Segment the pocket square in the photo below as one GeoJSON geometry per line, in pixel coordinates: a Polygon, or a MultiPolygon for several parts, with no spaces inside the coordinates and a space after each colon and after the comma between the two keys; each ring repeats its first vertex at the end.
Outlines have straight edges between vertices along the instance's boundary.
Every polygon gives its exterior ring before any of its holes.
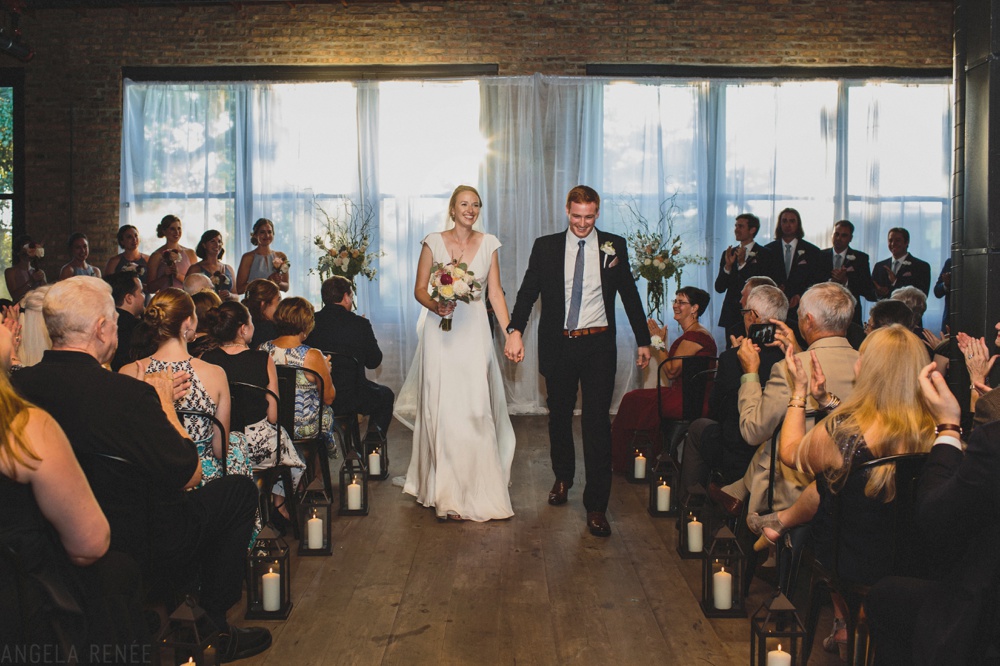
{"type": "Polygon", "coordinates": [[[619,259],[616,257],[612,259],[612,261],[608,264],[608,268],[612,268],[616,266],[619,262],[619,259]]]}
{"type": "Polygon", "coordinates": [[[807,265],[807,260],[801,260],[803,261],[799,261],[797,265],[807,265]]]}

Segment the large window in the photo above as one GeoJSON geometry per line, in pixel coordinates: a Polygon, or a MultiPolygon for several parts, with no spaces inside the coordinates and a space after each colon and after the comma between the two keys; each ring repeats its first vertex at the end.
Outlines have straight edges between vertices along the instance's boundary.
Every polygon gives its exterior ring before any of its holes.
{"type": "MultiPolygon", "coordinates": [[[[22,86],[22,74],[0,73],[0,271],[10,267],[15,259],[12,239],[23,233],[22,180],[23,148],[20,141],[21,131],[22,103],[20,99],[22,86]]],[[[9,298],[5,283],[0,285],[0,297],[9,298]]]]}

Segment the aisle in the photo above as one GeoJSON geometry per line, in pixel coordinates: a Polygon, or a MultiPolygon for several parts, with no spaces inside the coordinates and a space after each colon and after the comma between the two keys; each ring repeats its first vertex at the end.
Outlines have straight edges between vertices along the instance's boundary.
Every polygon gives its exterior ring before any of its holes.
{"type": "MultiPolygon", "coordinates": [[[[700,562],[679,560],[674,549],[674,521],[651,518],[646,511],[646,486],[631,485],[616,474],[609,511],[613,534],[608,540],[592,537],[586,530],[582,501],[582,463],[568,505],[553,508],[544,501],[552,482],[545,416],[513,417],[518,439],[511,488],[515,517],[507,521],[487,523],[437,523],[432,509],[422,508],[388,481],[373,482],[372,509],[368,517],[338,517],[333,524],[334,553],[331,557],[296,558],[293,553],[292,614],[285,623],[268,623],[275,640],[267,653],[238,663],[252,665],[323,664],[707,664],[740,666],[749,662],[749,621],[742,619],[704,619],[699,606],[700,562]]],[[[409,459],[409,432],[394,422],[390,435],[392,474],[402,474],[409,459]]],[[[757,580],[749,605],[756,609],[767,587],[757,580]]],[[[234,623],[244,625],[242,603],[229,616],[234,623]]]]}

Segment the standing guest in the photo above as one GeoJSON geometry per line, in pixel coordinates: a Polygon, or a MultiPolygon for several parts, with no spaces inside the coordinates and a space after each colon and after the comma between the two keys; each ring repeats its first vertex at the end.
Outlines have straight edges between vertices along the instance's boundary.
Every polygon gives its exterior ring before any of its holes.
{"type": "Polygon", "coordinates": [[[254,327],[254,335],[250,345],[252,349],[258,348],[262,343],[275,338],[278,334],[273,319],[277,307],[281,300],[281,295],[278,285],[269,280],[259,279],[251,282],[248,286],[242,302],[247,308],[251,315],[254,327]]]}
{"type": "Polygon", "coordinates": [[[148,263],[147,288],[150,293],[155,293],[164,288],[181,287],[191,265],[197,261],[195,253],[189,248],[181,246],[180,242],[183,234],[181,219],[174,215],[167,215],[161,220],[156,230],[158,238],[165,238],[165,244],[150,254],[148,263]]]}
{"type": "Polygon", "coordinates": [[[930,283],[930,267],[928,263],[908,254],[908,248],[910,241],[910,234],[905,228],[897,227],[891,229],[888,233],[888,247],[891,257],[878,262],[873,266],[872,277],[878,298],[887,298],[894,289],[906,286],[914,286],[921,290],[925,295],[929,293],[930,283]]]}
{"type": "Polygon", "coordinates": [[[951,271],[952,261],[950,257],[945,261],[940,274],[934,286],[933,291],[935,297],[944,299],[944,310],[940,331],[945,332],[949,329],[950,323],[950,293],[951,271]]]}
{"type": "Polygon", "coordinates": [[[737,216],[734,229],[734,234],[737,245],[727,248],[723,254],[714,288],[717,293],[725,293],[718,324],[725,330],[742,322],[740,310],[743,306],[740,302],[744,286],[749,278],[764,276],[774,279],[784,278],[784,274],[778,257],[769,250],[755,243],[755,238],[760,228],[760,221],[758,217],[748,212],[737,216]]]}
{"type": "MultiPolygon", "coordinates": [[[[122,366],[134,361],[139,357],[133,347],[133,334],[140,321],[145,305],[145,296],[141,282],[134,272],[122,272],[108,274],[104,279],[111,285],[112,295],[118,315],[118,344],[110,365],[112,370],[117,372],[122,366]]],[[[152,349],[143,350],[143,356],[151,353],[152,349]]]]}
{"type": "Polygon", "coordinates": [[[20,314],[21,332],[19,341],[15,335],[15,356],[21,367],[33,365],[41,360],[44,351],[51,348],[51,343],[44,321],[42,311],[42,305],[50,285],[43,285],[27,294],[23,300],[20,314]]]}
{"type": "MultiPolygon", "coordinates": [[[[353,284],[343,276],[335,276],[323,282],[321,293],[324,306],[315,316],[315,327],[304,343],[321,351],[345,354],[358,361],[359,369],[360,394],[355,397],[355,405],[345,405],[345,409],[370,416],[369,431],[377,430],[384,437],[388,430],[392,417],[394,394],[389,387],[375,383],[365,378],[363,368],[376,369],[381,363],[383,356],[373,331],[372,324],[364,317],[353,313],[353,284]]],[[[340,406],[339,399],[335,407],[340,406]]]]}
{"type": "Polygon", "coordinates": [[[727,340],[730,344],[734,344],[738,346],[738,342],[748,334],[745,322],[746,309],[748,308],[748,297],[752,290],[759,286],[770,286],[777,287],[777,283],[772,278],[765,276],[756,276],[747,279],[740,293],[739,303],[741,319],[732,325],[725,331],[727,340]]]}
{"type": "Polygon", "coordinates": [[[15,253],[14,264],[5,270],[5,282],[12,301],[17,304],[29,291],[47,283],[46,275],[38,266],[38,260],[44,256],[44,249],[29,236],[23,235],[14,240],[15,253]]]}
{"type": "Polygon", "coordinates": [[[174,412],[173,396],[188,389],[183,376],[174,380],[152,379],[153,385],[100,367],[112,358],[117,341],[114,306],[110,286],[100,280],[80,276],[56,283],[46,297],[43,309],[53,346],[38,364],[15,373],[11,381],[22,396],[49,412],[61,426],[83,466],[94,494],[111,527],[111,548],[129,554],[141,565],[146,582],[166,580],[172,585],[185,590],[194,577],[200,585],[199,602],[221,633],[218,648],[224,662],[251,656],[267,649],[271,642],[270,632],[262,628],[235,628],[227,623],[226,612],[241,599],[246,555],[259,495],[252,479],[230,475],[196,490],[184,491],[199,484],[202,475],[197,452],[174,412]],[[99,464],[97,456],[112,456],[136,472],[127,475],[107,464],[99,464]]]}
{"type": "Polygon", "coordinates": [[[245,253],[241,259],[237,275],[236,286],[237,293],[242,294],[247,290],[249,283],[257,279],[267,279],[275,283],[281,291],[287,292],[289,288],[287,258],[283,253],[273,251],[270,246],[274,238],[274,225],[268,218],[260,218],[254,224],[251,236],[251,244],[257,247],[254,251],[245,253]]]}
{"type": "Polygon", "coordinates": [[[826,279],[822,273],[823,258],[818,247],[804,240],[804,233],[800,214],[796,209],[786,208],[780,212],[774,233],[775,239],[765,247],[777,257],[783,268],[779,273],[778,283],[789,300],[788,322],[794,322],[801,297],[808,288],[826,279]]]}
{"type": "Polygon", "coordinates": [[[212,287],[222,300],[227,300],[234,293],[235,275],[233,268],[227,264],[221,262],[225,252],[222,234],[216,230],[208,230],[202,236],[195,250],[196,256],[202,260],[192,265],[188,272],[189,274],[200,273],[211,279],[212,287]]]}
{"type": "Polygon", "coordinates": [[[865,253],[850,247],[855,228],[849,220],[841,220],[835,224],[832,237],[832,247],[822,250],[824,262],[822,273],[828,279],[847,287],[857,301],[853,321],[861,326],[862,316],[861,302],[863,298],[869,301],[878,300],[872,280],[869,256],[865,253]]]}
{"type": "Polygon", "coordinates": [[[101,270],[87,263],[87,259],[89,256],[89,243],[86,235],[80,232],[77,232],[70,235],[67,245],[71,255],[71,261],[63,266],[60,272],[59,279],[63,280],[73,276],[84,276],[101,277],[101,270]]]}
{"type": "Polygon", "coordinates": [[[638,346],[636,365],[645,369],[650,359],[650,337],[642,304],[629,267],[627,244],[623,238],[594,229],[599,215],[600,196],[592,188],[580,185],[570,190],[566,203],[568,231],[539,238],[534,243],[509,326],[505,354],[512,361],[523,361],[524,349],[522,336],[535,301],[541,296],[542,308],[538,337],[539,369],[546,383],[552,465],[555,481],[547,499],[552,506],[566,503],[575,475],[575,447],[571,422],[579,391],[583,396],[582,424],[586,482],[583,498],[590,534],[607,538],[612,533],[606,515],[611,489],[611,425],[609,416],[617,364],[614,296],[620,295],[638,346]]]}
{"type": "Polygon", "coordinates": [[[117,242],[123,252],[111,258],[107,263],[104,272],[105,277],[117,272],[128,271],[135,272],[136,276],[145,284],[148,266],[149,256],[140,252],[139,247],[140,240],[137,228],[132,225],[124,225],[117,231],[117,242]]]}

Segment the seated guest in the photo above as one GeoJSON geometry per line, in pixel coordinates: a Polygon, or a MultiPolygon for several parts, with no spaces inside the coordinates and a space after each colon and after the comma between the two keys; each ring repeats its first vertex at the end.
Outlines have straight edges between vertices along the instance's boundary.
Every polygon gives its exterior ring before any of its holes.
{"type": "Polygon", "coordinates": [[[44,271],[39,268],[36,262],[44,256],[44,248],[27,235],[22,235],[14,239],[13,247],[15,254],[13,264],[4,271],[6,285],[12,301],[16,304],[30,291],[48,282],[44,271]]]}
{"type": "MultiPolygon", "coordinates": [[[[813,536],[817,560],[829,566],[833,564],[834,531],[839,529],[840,548],[837,559],[838,575],[846,581],[870,585],[890,573],[894,514],[888,505],[895,497],[894,466],[883,467],[865,477],[849,474],[854,467],[887,456],[929,451],[935,436],[935,421],[923,402],[919,378],[928,360],[921,340],[904,326],[892,325],[872,332],[861,346],[853,393],[843,400],[827,390],[822,366],[813,353],[810,358],[812,381],[801,360],[790,349],[787,354],[792,393],[782,426],[779,447],[781,462],[817,478],[791,506],[764,516],[754,513],[747,519],[751,529],[773,542],[791,527],[813,520],[813,536]],[[821,425],[806,432],[806,395],[831,412],[821,425]],[[841,494],[844,519],[838,527],[834,525],[832,492],[841,494]]],[[[846,654],[846,603],[834,594],[835,626],[823,646],[846,654]]]]}
{"type": "Polygon", "coordinates": [[[299,297],[292,297],[281,301],[274,312],[274,322],[278,337],[262,344],[260,348],[271,356],[276,364],[307,368],[317,373],[323,384],[322,394],[312,378],[301,372],[296,372],[295,403],[295,438],[311,438],[321,431],[332,441],[333,427],[333,413],[330,407],[336,395],[327,360],[320,351],[303,344],[314,326],[314,309],[308,301],[299,297]]]}
{"type": "Polygon", "coordinates": [[[865,327],[865,332],[870,333],[875,330],[894,324],[898,324],[910,329],[914,320],[913,312],[908,305],[901,300],[888,299],[879,301],[873,305],[869,312],[869,317],[865,327]]]}
{"type": "Polygon", "coordinates": [[[757,287],[766,285],[776,287],[777,285],[772,278],[765,276],[756,276],[747,279],[740,293],[739,303],[741,315],[740,319],[726,329],[726,342],[731,345],[738,346],[738,343],[747,333],[743,312],[747,307],[747,300],[751,291],[757,287]]]}
{"type": "MultiPolygon", "coordinates": [[[[719,357],[717,374],[712,387],[709,404],[709,418],[698,419],[692,423],[685,437],[679,487],[683,496],[686,489],[698,484],[708,487],[709,494],[726,509],[736,515],[740,513],[743,502],[722,494],[714,484],[709,484],[709,471],[716,471],[724,484],[732,483],[744,475],[756,450],[756,443],[750,444],[741,435],[739,425],[739,391],[743,372],[738,356],[738,345],[723,352],[719,357]]],[[[754,324],[785,320],[789,301],[776,286],[764,285],[751,290],[743,311],[744,326],[748,329],[754,324]]],[[[783,358],[780,346],[765,346],[760,348],[760,366],[757,377],[769,377],[772,366],[783,358]]]]}
{"type": "Polygon", "coordinates": [[[69,251],[71,255],[71,261],[63,266],[60,272],[59,279],[62,280],[74,276],[91,276],[101,278],[101,272],[98,268],[87,263],[89,255],[89,243],[86,235],[80,232],[71,234],[67,243],[69,251]]]}
{"type": "MultiPolygon", "coordinates": [[[[124,271],[107,275],[104,279],[111,285],[113,297],[118,315],[118,344],[114,356],[111,361],[111,369],[117,372],[120,368],[136,359],[133,355],[133,334],[145,307],[145,295],[143,291],[143,285],[134,272],[124,271]]],[[[152,354],[153,349],[148,349],[144,355],[152,354]]]]}
{"type": "Polygon", "coordinates": [[[194,338],[188,345],[188,349],[192,356],[201,357],[203,353],[214,346],[213,341],[209,338],[206,318],[209,312],[221,305],[222,301],[216,291],[204,290],[190,296],[194,303],[198,323],[194,338]]]}
{"type": "MultiPolygon", "coordinates": [[[[268,389],[278,395],[278,383],[274,361],[267,352],[248,348],[253,335],[253,324],[246,306],[233,301],[227,301],[205,315],[205,322],[211,339],[215,344],[215,348],[205,352],[201,360],[223,367],[229,382],[242,382],[268,389]]],[[[250,463],[254,469],[264,469],[280,464],[290,467],[293,485],[297,488],[305,466],[286,431],[281,433],[283,442],[280,461],[278,447],[277,403],[262,394],[245,392],[232,389],[233,397],[230,423],[232,431],[241,432],[245,436],[250,463]]],[[[280,482],[273,489],[274,494],[283,498],[286,492],[280,482]]],[[[289,518],[283,501],[274,504],[284,517],[289,518]]]]}
{"type": "MultiPolygon", "coordinates": [[[[153,297],[144,312],[135,334],[140,346],[155,344],[156,350],[153,355],[122,367],[118,372],[142,380],[149,374],[164,374],[172,378],[175,373],[185,373],[189,378],[190,386],[183,396],[174,401],[174,409],[202,411],[214,416],[227,428],[229,427],[230,397],[227,375],[220,367],[191,356],[188,349],[188,342],[193,339],[198,322],[194,304],[190,296],[181,290],[173,288],[163,288],[153,297]]],[[[244,444],[240,437],[230,437],[228,443],[209,420],[193,416],[183,416],[183,426],[196,445],[202,465],[202,485],[223,476],[223,458],[229,475],[253,476],[244,444]]]]}
{"type": "Polygon", "coordinates": [[[194,272],[185,277],[183,283],[183,290],[191,296],[202,291],[214,291],[211,279],[203,273],[199,272],[194,272]]]}
{"type": "Polygon", "coordinates": [[[249,478],[230,475],[196,490],[183,491],[199,484],[202,474],[197,452],[173,410],[173,397],[188,388],[182,375],[174,383],[153,377],[154,386],[100,367],[112,359],[117,342],[114,305],[108,284],[92,277],[73,277],[53,285],[42,308],[53,346],[39,363],[14,374],[11,381],[22,396],[50,413],[66,433],[111,528],[112,549],[130,554],[142,569],[146,585],[162,579],[177,589],[189,589],[194,578],[200,586],[199,602],[221,632],[218,650],[224,661],[252,656],[270,647],[271,635],[265,628],[234,628],[226,621],[227,610],[241,600],[247,548],[258,500],[257,488],[249,478]],[[135,473],[123,474],[102,456],[112,456],[135,473]]]}
{"type": "Polygon", "coordinates": [[[897,300],[906,304],[910,309],[912,313],[912,320],[908,327],[912,331],[922,339],[923,335],[922,318],[927,306],[927,295],[916,287],[910,286],[894,289],[891,295],[891,300],[897,300]]]}
{"type": "Polygon", "coordinates": [[[915,286],[926,295],[930,288],[930,267],[928,263],[909,254],[908,249],[910,238],[908,230],[898,227],[891,229],[888,233],[888,247],[891,257],[876,263],[872,271],[872,277],[877,295],[881,298],[887,298],[893,290],[906,286],[915,286]]]}
{"type": "Polygon", "coordinates": [[[920,528],[925,549],[940,553],[949,565],[943,567],[940,582],[900,577],[886,577],[874,585],[865,604],[875,643],[876,666],[969,666],[1000,663],[1000,618],[996,601],[1000,596],[1000,580],[996,564],[1000,559],[1000,506],[997,501],[997,489],[1000,485],[1000,457],[996,443],[1000,440],[1000,422],[978,426],[968,439],[968,445],[963,454],[960,429],[955,426],[963,414],[942,375],[928,367],[919,377],[924,397],[940,435],[935,439],[917,491],[915,524],[920,528]]]}
{"type": "MultiPolygon", "coordinates": [[[[324,307],[315,314],[315,327],[304,343],[321,351],[345,354],[357,360],[360,367],[359,375],[360,389],[359,395],[354,396],[354,404],[344,406],[345,411],[356,411],[369,417],[369,431],[378,431],[384,437],[391,423],[394,398],[391,388],[370,381],[364,375],[364,368],[374,369],[380,366],[383,356],[369,320],[353,312],[353,284],[343,276],[335,276],[323,282],[321,291],[324,307]]],[[[335,406],[340,407],[343,390],[335,406]]]]}
{"type": "MultiPolygon", "coordinates": [[[[612,424],[612,452],[614,469],[624,469],[631,457],[630,444],[637,433],[645,431],[650,441],[655,441],[659,428],[660,421],[657,388],[632,390],[623,396],[616,416],[612,424]]],[[[715,357],[717,353],[716,343],[710,333],[698,320],[707,307],[710,297],[708,293],[696,287],[684,287],[677,290],[673,303],[674,320],[679,324],[683,332],[670,346],[665,355],[660,349],[654,350],[658,362],[681,356],[694,356],[715,357]]],[[[664,416],[677,419],[681,418],[683,360],[666,362],[661,371],[670,384],[662,394],[662,408],[664,416]]],[[[650,335],[659,335],[666,345],[667,329],[659,327],[653,320],[649,320],[650,335]]]]}
{"type": "Polygon", "coordinates": [[[51,344],[42,314],[42,303],[50,285],[43,285],[30,292],[23,298],[20,316],[21,330],[19,343],[16,348],[15,353],[18,362],[22,367],[33,365],[40,360],[45,350],[51,348],[51,344]]]}
{"type": "Polygon", "coordinates": [[[250,344],[252,349],[258,349],[262,343],[277,338],[277,332],[272,318],[281,299],[281,295],[278,285],[266,279],[252,280],[247,287],[242,303],[246,306],[251,315],[254,327],[254,336],[250,344]]]}
{"type": "Polygon", "coordinates": [[[216,230],[209,230],[204,233],[195,249],[195,253],[201,260],[190,267],[188,274],[202,274],[210,279],[212,289],[224,300],[229,299],[234,292],[235,278],[235,273],[232,267],[221,262],[225,252],[221,233],[216,230]]]}

